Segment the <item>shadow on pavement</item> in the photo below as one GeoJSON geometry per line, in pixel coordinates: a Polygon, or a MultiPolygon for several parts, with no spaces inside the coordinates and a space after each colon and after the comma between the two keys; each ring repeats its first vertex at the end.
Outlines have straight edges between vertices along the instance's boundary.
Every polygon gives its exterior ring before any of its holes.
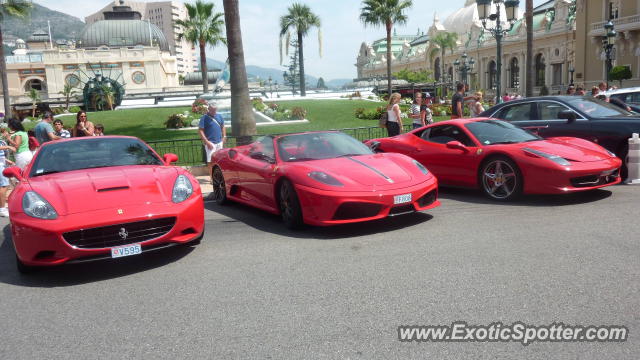
{"type": "Polygon", "coordinates": [[[325,227],[307,226],[300,230],[291,230],[285,227],[280,217],[249,206],[232,202],[223,206],[218,205],[211,201],[206,201],[205,209],[226,216],[233,220],[223,220],[223,222],[241,222],[258,230],[274,234],[296,238],[305,239],[332,240],[364,236],[394,231],[427,222],[433,218],[428,211],[402,215],[378,220],[325,227]]]}
{"type": "Polygon", "coordinates": [[[11,236],[10,226],[6,225],[3,230],[3,239],[0,245],[0,282],[13,285],[29,287],[61,287],[101,281],[130,275],[164,266],[181,259],[193,251],[196,247],[188,246],[178,246],[131,257],[109,260],[103,260],[85,263],[65,265],[45,268],[39,271],[26,275],[21,274],[16,270],[15,256],[11,236]]]}
{"type": "Polygon", "coordinates": [[[503,202],[492,200],[487,197],[478,189],[471,189],[447,187],[440,187],[438,195],[440,199],[445,199],[476,204],[516,206],[536,206],[540,207],[555,206],[564,206],[582,204],[599,201],[608,198],[613,194],[610,190],[598,189],[588,191],[565,194],[547,195],[521,195],[517,200],[503,202]]]}

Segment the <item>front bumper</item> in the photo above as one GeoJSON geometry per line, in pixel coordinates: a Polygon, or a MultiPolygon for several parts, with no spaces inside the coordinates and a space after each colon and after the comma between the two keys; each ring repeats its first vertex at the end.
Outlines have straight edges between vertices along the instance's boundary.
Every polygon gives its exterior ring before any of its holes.
{"type": "Polygon", "coordinates": [[[374,220],[396,215],[431,209],[441,204],[437,199],[437,190],[438,186],[436,178],[432,178],[422,183],[399,189],[389,190],[343,192],[322,190],[302,185],[295,185],[302,210],[304,222],[310,225],[319,226],[326,226],[374,220]],[[399,204],[394,204],[394,196],[399,195],[405,195],[411,194],[411,202],[399,204]]]}
{"type": "Polygon", "coordinates": [[[80,214],[61,216],[54,220],[43,220],[30,217],[20,212],[11,213],[11,228],[13,241],[17,256],[26,266],[49,266],[58,265],[68,262],[79,262],[83,259],[98,259],[111,257],[110,247],[100,248],[79,248],[68,243],[64,238],[63,234],[84,229],[88,229],[132,222],[172,217],[176,218],[175,225],[165,234],[155,238],[140,242],[143,252],[158,248],[165,244],[184,244],[196,240],[204,234],[204,206],[201,196],[194,196],[178,205],[171,202],[144,204],[132,206],[125,206],[121,209],[103,209],[80,214]]]}
{"type": "Polygon", "coordinates": [[[528,194],[557,194],[591,190],[613,185],[620,183],[619,169],[621,165],[620,159],[615,158],[594,162],[586,162],[582,163],[574,162],[570,166],[551,169],[547,167],[537,167],[530,168],[524,175],[524,192],[528,194]]]}

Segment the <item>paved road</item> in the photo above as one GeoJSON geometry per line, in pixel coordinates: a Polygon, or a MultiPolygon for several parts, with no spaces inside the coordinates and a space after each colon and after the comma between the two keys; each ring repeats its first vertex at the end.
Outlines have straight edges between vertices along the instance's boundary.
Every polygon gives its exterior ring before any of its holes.
{"type": "Polygon", "coordinates": [[[639,291],[640,261],[638,226],[640,187],[618,186],[607,190],[562,197],[530,197],[510,205],[491,203],[472,191],[448,190],[441,192],[442,206],[432,211],[365,224],[292,232],[285,230],[277,218],[236,204],[222,208],[207,202],[206,216],[207,236],[201,245],[107,263],[95,263],[64,267],[26,277],[16,274],[8,230],[4,226],[4,239],[0,244],[0,359],[69,358],[208,358],[313,359],[317,358],[382,359],[435,358],[518,359],[637,359],[640,352],[640,295],[639,291]],[[524,322],[539,325],[557,321],[572,324],[625,324],[630,330],[630,340],[624,343],[535,343],[525,347],[517,343],[400,343],[397,338],[397,326],[403,324],[449,324],[457,319],[477,324],[524,322]]]}

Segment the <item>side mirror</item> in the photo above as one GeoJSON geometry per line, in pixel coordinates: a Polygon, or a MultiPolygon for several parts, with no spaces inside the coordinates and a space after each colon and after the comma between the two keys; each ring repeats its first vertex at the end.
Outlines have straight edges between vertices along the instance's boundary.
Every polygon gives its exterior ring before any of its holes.
{"type": "Polygon", "coordinates": [[[12,167],[5,168],[2,173],[4,177],[10,178],[12,177],[17,179],[21,181],[23,179],[20,168],[16,166],[12,166],[12,167]]]}
{"type": "Polygon", "coordinates": [[[178,157],[176,154],[170,153],[168,153],[163,156],[164,161],[166,165],[170,165],[178,161],[178,157]]]}
{"type": "Polygon", "coordinates": [[[460,142],[453,140],[455,141],[450,141],[446,143],[446,147],[450,149],[458,149],[462,150],[467,151],[467,147],[460,142]]]}
{"type": "Polygon", "coordinates": [[[558,116],[559,119],[566,119],[567,121],[567,123],[572,123],[576,121],[577,117],[576,113],[572,111],[568,110],[562,110],[564,111],[560,111],[557,116],[558,116]]]}

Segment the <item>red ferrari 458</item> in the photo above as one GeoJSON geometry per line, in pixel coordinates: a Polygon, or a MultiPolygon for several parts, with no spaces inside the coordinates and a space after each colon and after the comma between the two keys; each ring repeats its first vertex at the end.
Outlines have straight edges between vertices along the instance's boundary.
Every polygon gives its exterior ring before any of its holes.
{"type": "Polygon", "coordinates": [[[105,136],[62,140],[43,144],[29,165],[22,171],[14,166],[3,171],[4,176],[16,178],[20,181],[9,197],[8,203],[12,237],[16,253],[18,270],[26,272],[35,268],[66,263],[127,256],[180,244],[197,244],[204,234],[204,210],[199,183],[186,170],[170,165],[178,159],[175,154],[166,154],[163,161],[148,145],[136,138],[128,137],[105,136]]]}
{"type": "Polygon", "coordinates": [[[375,151],[401,153],[412,157],[430,169],[442,184],[456,186],[480,188],[492,199],[501,200],[512,199],[522,193],[533,194],[550,194],[589,190],[620,183],[619,170],[621,162],[615,155],[597,144],[582,139],[570,137],[560,137],[545,139],[504,121],[489,119],[459,119],[437,123],[391,138],[375,139],[365,142],[375,151]]]}
{"type": "Polygon", "coordinates": [[[214,155],[212,176],[215,200],[221,205],[229,199],[262,209],[275,214],[281,214],[284,224],[293,229],[305,224],[323,226],[364,221],[429,209],[438,206],[436,178],[419,162],[400,154],[375,154],[364,144],[341,132],[309,132],[278,136],[264,136],[252,144],[219,151],[214,155]]]}

